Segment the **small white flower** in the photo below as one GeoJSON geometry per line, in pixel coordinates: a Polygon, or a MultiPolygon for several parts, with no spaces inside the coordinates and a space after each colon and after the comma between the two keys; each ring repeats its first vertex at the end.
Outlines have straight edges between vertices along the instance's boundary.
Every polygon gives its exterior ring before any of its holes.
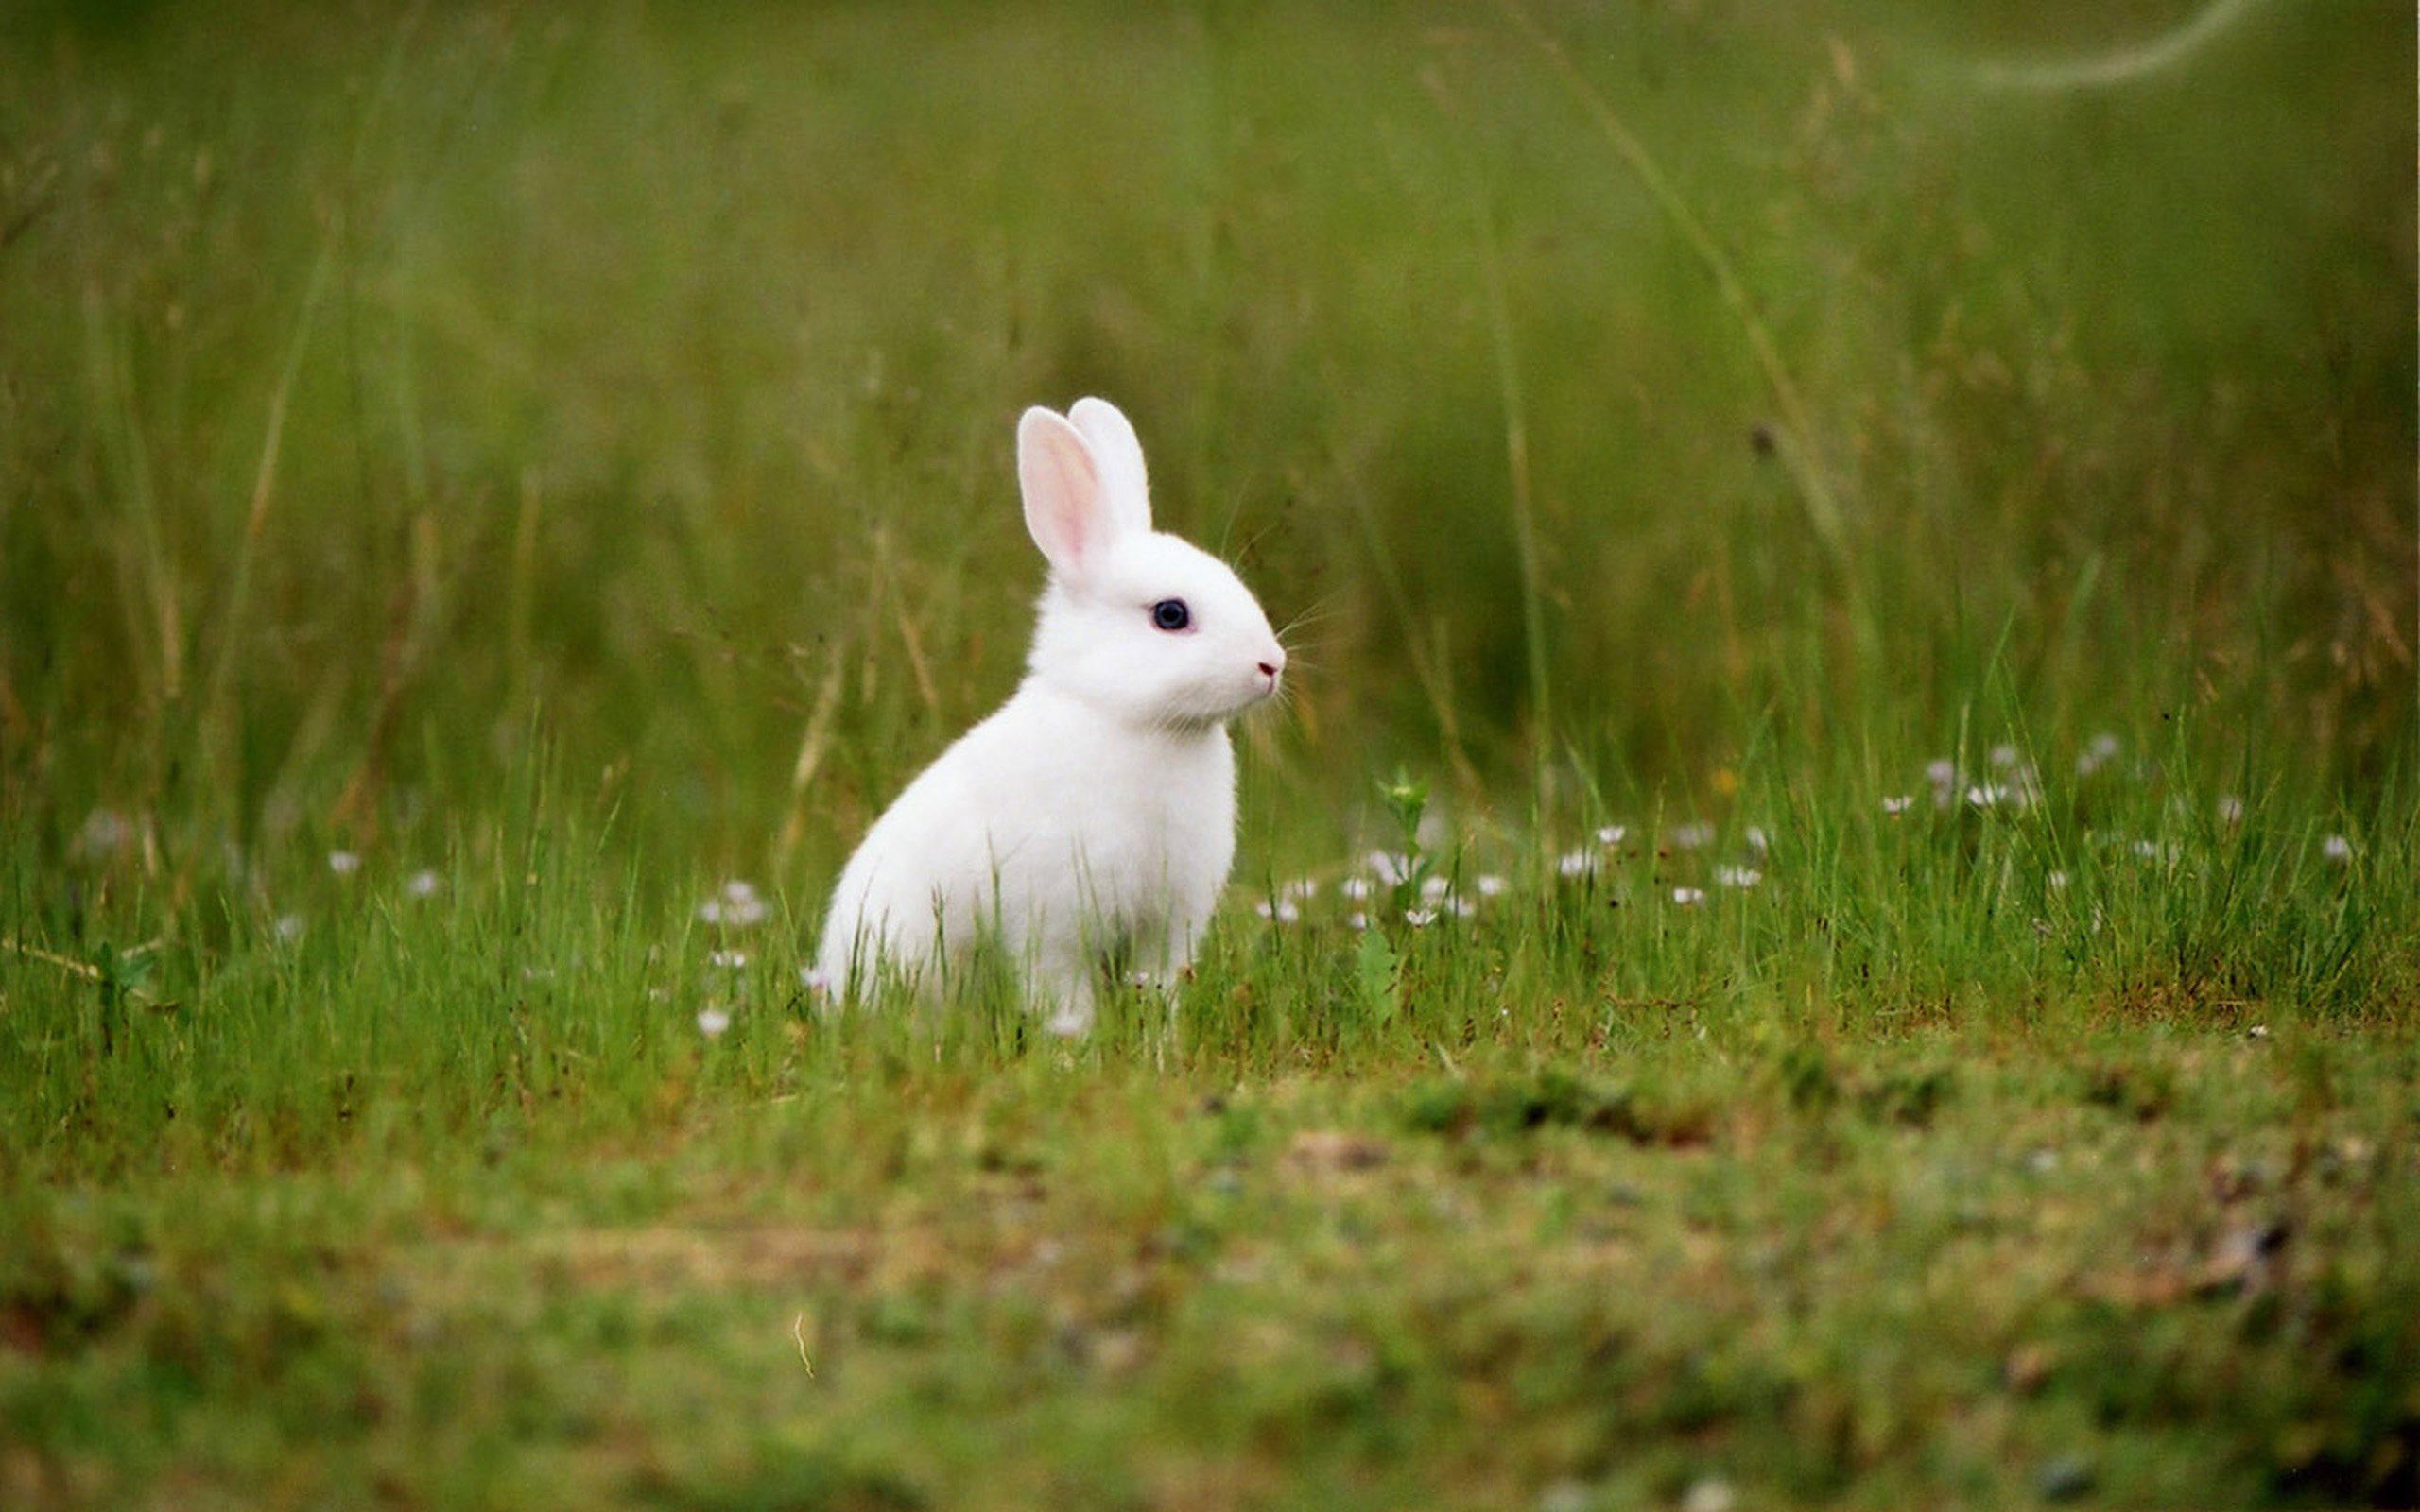
{"type": "Polygon", "coordinates": [[[2023,779],[2026,774],[2020,773],[2018,781],[2013,783],[1995,782],[1972,785],[1965,790],[1964,798],[1968,805],[1979,808],[1991,808],[2004,806],[2022,808],[2028,806],[2031,796],[2023,779]]]}
{"type": "Polygon", "coordinates": [[[2045,882],[2048,889],[2055,892],[2066,890],[2069,884],[2069,877],[2067,872],[2062,869],[2053,869],[2046,875],[2045,882]]]}
{"type": "Polygon", "coordinates": [[[761,922],[767,917],[768,905],[751,884],[743,880],[734,879],[723,884],[715,897],[699,906],[698,916],[701,922],[745,928],[761,922]]]}
{"type": "Polygon", "coordinates": [[[1927,778],[1933,786],[1939,789],[1954,788],[1958,782],[1958,772],[1955,763],[1947,758],[1937,758],[1927,764],[1926,770],[1927,778]]]}
{"type": "Polygon", "coordinates": [[[1881,802],[1882,811],[1887,815],[1895,816],[1906,813],[1912,805],[1913,800],[1910,796],[1898,795],[1884,798],[1881,802]]]}
{"type": "Polygon", "coordinates": [[[1369,896],[1373,888],[1372,879],[1358,876],[1345,878],[1339,885],[1340,895],[1350,901],[1361,901],[1369,896]]]}
{"type": "Polygon", "coordinates": [[[348,876],[357,873],[361,866],[361,858],[357,853],[338,849],[330,852],[327,858],[327,865],[332,873],[341,876],[348,876]]]}
{"type": "Polygon", "coordinates": [[[700,1011],[696,1017],[697,1026],[701,1034],[709,1040],[720,1037],[730,1027],[731,1020],[729,1013],[718,1007],[709,1007],[700,1011]]]}
{"type": "Polygon", "coordinates": [[[1409,858],[1398,853],[1382,850],[1374,850],[1366,858],[1367,864],[1377,880],[1389,885],[1398,885],[1411,875],[1412,865],[1409,858]]]}
{"type": "Polygon", "coordinates": [[[2117,758],[2122,747],[2121,743],[2114,733],[2104,731],[2095,735],[2076,760],[2076,772],[2081,777],[2089,777],[2117,758]]]}
{"type": "Polygon", "coordinates": [[[709,963],[717,968],[732,971],[739,971],[747,966],[749,958],[744,951],[717,949],[710,953],[709,963]]]}
{"type": "Polygon", "coordinates": [[[1719,867],[1716,876],[1718,883],[1726,887],[1746,890],[1757,886],[1763,879],[1761,871],[1753,868],[1731,866],[1719,867]]]}
{"type": "Polygon", "coordinates": [[[1296,904],[1289,900],[1281,898],[1275,901],[1263,900],[1255,902],[1255,911],[1261,918],[1282,924],[1289,924],[1299,921],[1300,912],[1296,904]]]}
{"type": "Polygon", "coordinates": [[[1433,907],[1408,909],[1404,917],[1406,922],[1414,928],[1425,928],[1434,923],[1439,916],[1438,910],[1433,907]]]}
{"type": "Polygon", "coordinates": [[[1454,918],[1471,918],[1478,912],[1478,906],[1476,901],[1460,895],[1451,895],[1444,900],[1442,906],[1447,915],[1454,918]]]}
{"type": "Polygon", "coordinates": [[[1738,1503],[1737,1493],[1731,1484],[1718,1476],[1706,1476],[1690,1485],[1681,1503],[1682,1512],[1733,1512],[1738,1503]]]}
{"type": "Polygon", "coordinates": [[[1627,831],[1625,826],[1617,824],[1601,827],[1596,832],[1595,838],[1599,845],[1609,848],[1620,844],[1626,838],[1627,831]]]}
{"type": "Polygon", "coordinates": [[[1480,898],[1493,898],[1500,896],[1508,889],[1508,880],[1499,874],[1481,874],[1475,879],[1475,888],[1480,898]]]}
{"type": "Polygon", "coordinates": [[[1743,837],[1745,845],[1752,850],[1761,855],[1767,853],[1770,849],[1770,838],[1768,833],[1759,826],[1751,825],[1746,828],[1743,837]]]}
{"type": "Polygon", "coordinates": [[[91,810],[71,845],[71,853],[80,860],[112,853],[130,843],[136,835],[135,827],[121,814],[106,806],[91,810]]]}
{"type": "Polygon", "coordinates": [[[442,881],[435,870],[424,868],[411,874],[406,881],[406,887],[408,896],[417,899],[432,898],[440,889],[442,881]]]}
{"type": "Polygon", "coordinates": [[[1697,821],[1680,825],[1671,832],[1669,841],[1673,847],[1683,850],[1695,850],[1703,847],[1715,837],[1715,828],[1711,823],[1697,821]]]}
{"type": "Polygon", "coordinates": [[[1679,906],[1689,907],[1700,905],[1705,901],[1706,895],[1702,889],[1686,886],[1676,886],[1672,891],[1671,897],[1674,903],[1679,906]]]}
{"type": "Polygon", "coordinates": [[[278,940],[290,942],[299,939],[305,931],[306,925],[304,919],[300,914],[288,913],[277,917],[273,923],[273,932],[278,940]]]}
{"type": "Polygon", "coordinates": [[[1578,878],[1593,874],[1597,867],[1597,858],[1594,852],[1583,849],[1565,852],[1557,858],[1557,868],[1561,876],[1567,878],[1578,878]]]}
{"type": "Polygon", "coordinates": [[[2323,839],[2321,850],[2324,859],[2335,864],[2343,865],[2348,864],[2354,859],[2354,848],[2348,838],[2341,833],[2330,833],[2323,839]]]}
{"type": "Polygon", "coordinates": [[[1369,928],[1370,920],[1366,911],[1355,910],[1348,914],[1345,921],[1348,928],[1356,933],[1364,932],[1369,928]]]}
{"type": "Polygon", "coordinates": [[[2240,799],[2231,795],[2221,796],[2217,805],[2217,814],[2221,822],[2230,826],[2240,825],[2245,816],[2245,806],[2240,799]]]}
{"type": "Polygon", "coordinates": [[[1421,896],[1425,902],[1434,902],[1445,897],[1452,887],[1450,880],[1442,876],[1432,875],[1423,880],[1420,889],[1421,896]]]}
{"type": "Polygon", "coordinates": [[[1320,883],[1314,878],[1301,878],[1289,881],[1282,885],[1279,890],[1279,897],[1284,900],[1299,902],[1310,901],[1319,894],[1320,883]]]}

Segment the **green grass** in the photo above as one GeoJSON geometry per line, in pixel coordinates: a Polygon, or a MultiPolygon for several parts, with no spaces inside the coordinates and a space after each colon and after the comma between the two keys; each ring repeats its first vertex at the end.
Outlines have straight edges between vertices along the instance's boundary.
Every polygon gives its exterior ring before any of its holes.
{"type": "Polygon", "coordinates": [[[2410,15],[2381,6],[2259,6],[2119,88],[2040,81],[2191,19],[2197,6],[1802,6],[1789,14],[1683,5],[886,9],[546,14],[488,4],[202,21],[151,7],[28,9],[0,23],[0,1494],[7,1506],[1383,1506],[2405,1503],[2420,1498],[2420,861],[2410,15]],[[1297,652],[1288,708],[1245,727],[1242,854],[1231,899],[1172,1015],[1121,1001],[1071,1044],[979,981],[937,1017],[831,1015],[804,982],[824,887],[881,802],[1016,679],[1036,568],[1013,510],[1012,417],[1091,390],[1136,417],[1169,524],[1238,561],[1297,652]]]}

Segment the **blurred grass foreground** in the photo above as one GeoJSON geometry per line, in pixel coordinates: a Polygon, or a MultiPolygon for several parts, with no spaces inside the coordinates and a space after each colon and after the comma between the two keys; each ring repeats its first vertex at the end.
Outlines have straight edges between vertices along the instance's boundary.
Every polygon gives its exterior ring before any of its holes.
{"type": "Polygon", "coordinates": [[[1774,732],[1802,749],[1925,750],[1995,720],[2049,746],[2183,721],[2204,754],[2357,791],[2410,759],[2414,727],[2414,288],[2411,16],[2384,0],[2231,5],[2206,36],[2187,6],[1622,3],[1599,5],[1006,7],[15,7],[0,59],[0,713],[9,827],[56,857],[96,812],[139,827],[164,875],[213,873],[232,852],[456,825],[487,810],[541,743],[643,850],[757,868],[786,827],[783,882],[811,892],[900,776],[1014,682],[1035,566],[1014,513],[1009,429],[1020,406],[1101,391],[1137,417],[1169,525],[1236,558],[1302,653],[1292,716],[1255,727],[1253,796],[1262,827],[1333,845],[1377,768],[1406,759],[1520,816],[1578,786],[1693,792],[1774,732]]]}

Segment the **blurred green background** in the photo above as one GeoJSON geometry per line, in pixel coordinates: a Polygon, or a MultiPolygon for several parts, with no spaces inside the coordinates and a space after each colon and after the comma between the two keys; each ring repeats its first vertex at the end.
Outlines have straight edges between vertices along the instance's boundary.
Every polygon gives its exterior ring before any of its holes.
{"type": "Polygon", "coordinates": [[[2385,0],[2219,0],[2220,25],[2175,57],[2145,51],[2204,12],[2178,0],[1925,5],[1865,0],[1143,7],[1063,3],[982,6],[20,5],[0,26],[0,802],[38,855],[137,834],[157,876],[189,885],[273,852],[386,842],[424,850],[477,828],[541,754],[635,853],[815,890],[905,775],[1014,685],[1038,568],[1015,510],[1011,434],[1020,408],[1098,391],[1128,408],[1153,461],[1162,523],[1236,559],[1298,652],[1289,710],[1250,727],[1248,845],[1309,857],[1352,836],[1374,769],[1436,770],[1463,804],[1553,822],[1592,795],[1704,791],[1761,739],[1888,767],[2012,729],[2051,754],[2101,730],[2159,730],[2297,782],[2364,789],[2411,758],[2415,714],[2414,45],[2411,8],[2385,0]]]}

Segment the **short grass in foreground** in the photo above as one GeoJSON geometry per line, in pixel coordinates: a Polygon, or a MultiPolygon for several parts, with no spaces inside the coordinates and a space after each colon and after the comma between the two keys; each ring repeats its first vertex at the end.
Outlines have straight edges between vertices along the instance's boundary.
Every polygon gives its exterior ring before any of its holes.
{"type": "MultiPolygon", "coordinates": [[[[830,1014],[802,977],[807,946],[780,901],[723,883],[664,902],[601,858],[572,804],[551,798],[430,871],[314,858],[259,908],[147,897],[132,855],[88,855],[80,892],[139,945],[85,954],[19,938],[0,961],[7,1129],[0,1263],[0,1492],[11,1505],[856,1506],[1541,1505],[2409,1501],[2420,1471],[2420,1037],[2412,1033],[2413,923],[2376,900],[2411,894],[2410,805],[2347,816],[2114,774],[2090,741],[2078,760],[1952,763],[2004,781],[1812,785],[1750,774],[1735,805],[1707,821],[1634,816],[1575,840],[1424,836],[1406,785],[1393,794],[1404,847],[1230,916],[1175,1016],[1111,1014],[1091,1040],[1050,1040],[1011,1004],[975,997],[935,1022],[830,1014]]],[[[62,895],[17,867],[16,896],[62,895]]]]}

